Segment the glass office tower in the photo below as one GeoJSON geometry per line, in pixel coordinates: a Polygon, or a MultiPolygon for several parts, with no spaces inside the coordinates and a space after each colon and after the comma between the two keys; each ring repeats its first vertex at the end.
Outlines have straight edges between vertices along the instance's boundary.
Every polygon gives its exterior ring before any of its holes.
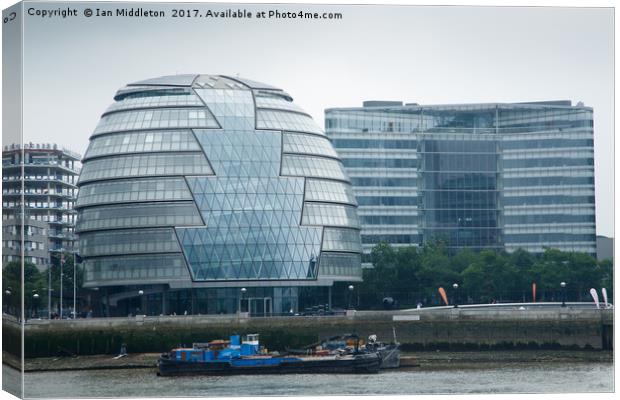
{"type": "Polygon", "coordinates": [[[119,90],[92,135],[78,183],[80,190],[77,203],[80,252],[85,264],[87,287],[103,289],[104,315],[179,313],[230,313],[242,310],[257,315],[298,312],[300,293],[316,290],[312,298],[330,302],[330,289],[335,281],[361,281],[359,224],[353,191],[341,162],[325,134],[303,110],[293,103],[289,94],[272,86],[240,78],[206,75],[176,75],[133,83],[119,90]]]}
{"type": "Polygon", "coordinates": [[[453,252],[462,248],[515,250],[519,248],[541,253],[546,247],[596,254],[592,109],[581,104],[574,106],[568,101],[503,104],[440,105],[426,106],[396,102],[368,101],[358,108],[334,108],[326,110],[326,133],[337,150],[350,177],[358,202],[364,252],[368,251],[381,240],[396,245],[419,245],[432,239],[442,239],[453,252]]]}

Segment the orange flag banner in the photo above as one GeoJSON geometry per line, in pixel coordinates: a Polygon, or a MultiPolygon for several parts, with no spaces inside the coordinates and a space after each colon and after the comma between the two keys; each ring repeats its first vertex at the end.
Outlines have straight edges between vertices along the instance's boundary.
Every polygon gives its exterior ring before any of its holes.
{"type": "Polygon", "coordinates": [[[449,305],[446,292],[444,288],[440,286],[438,290],[441,297],[446,305],[446,306],[449,305]]]}
{"type": "Polygon", "coordinates": [[[536,301],[536,284],[534,281],[532,284],[532,297],[534,304],[536,301]]]}

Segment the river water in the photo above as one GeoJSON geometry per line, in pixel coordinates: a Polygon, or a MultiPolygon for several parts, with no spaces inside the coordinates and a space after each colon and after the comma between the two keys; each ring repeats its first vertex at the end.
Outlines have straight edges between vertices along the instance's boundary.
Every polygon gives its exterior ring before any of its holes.
{"type": "MultiPolygon", "coordinates": [[[[391,371],[383,371],[375,375],[281,375],[213,377],[207,376],[183,377],[157,377],[154,369],[101,370],[27,373],[25,378],[26,390],[25,397],[31,398],[50,397],[74,398],[85,397],[166,397],[191,396],[214,397],[239,396],[297,396],[347,395],[448,394],[489,393],[544,393],[613,392],[613,364],[604,362],[546,363],[537,362],[502,365],[498,363],[478,364],[469,368],[462,367],[436,370],[414,368],[391,371]]],[[[18,372],[4,365],[3,372],[4,379],[18,379],[18,372]]]]}

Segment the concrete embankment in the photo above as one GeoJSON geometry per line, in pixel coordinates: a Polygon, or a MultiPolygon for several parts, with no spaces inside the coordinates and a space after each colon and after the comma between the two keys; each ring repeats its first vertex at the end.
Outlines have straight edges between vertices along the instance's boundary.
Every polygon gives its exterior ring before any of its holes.
{"type": "MultiPolygon", "coordinates": [[[[347,316],[244,318],[237,316],[177,316],[38,321],[34,319],[25,324],[25,354],[26,358],[55,356],[59,354],[91,355],[96,354],[117,354],[123,342],[130,353],[158,353],[179,345],[225,338],[234,333],[259,333],[263,344],[270,350],[282,350],[287,347],[297,348],[328,337],[356,331],[362,338],[375,333],[383,342],[392,340],[394,330],[405,351],[451,350],[580,349],[611,349],[613,334],[613,310],[575,309],[568,307],[522,311],[518,310],[430,309],[403,311],[368,311],[351,313],[347,316]]],[[[19,355],[19,324],[4,318],[3,323],[4,350],[19,355]]]]}

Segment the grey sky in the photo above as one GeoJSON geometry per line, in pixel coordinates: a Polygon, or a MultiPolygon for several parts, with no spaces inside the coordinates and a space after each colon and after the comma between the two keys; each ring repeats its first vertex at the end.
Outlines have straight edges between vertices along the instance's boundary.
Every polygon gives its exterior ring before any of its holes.
{"type": "MultiPolygon", "coordinates": [[[[111,102],[114,91],[126,83],[147,78],[178,73],[236,74],[283,88],[322,125],[324,108],[359,106],[364,99],[385,99],[428,104],[480,102],[516,102],[555,99],[581,101],[594,108],[597,221],[597,234],[613,236],[613,14],[612,9],[455,7],[280,5],[242,6],[249,10],[331,11],[344,13],[343,20],[238,20],[170,18],[172,6],[159,3],[141,4],[142,8],[166,10],[166,18],[84,18],[82,3],[71,3],[81,16],[68,19],[25,17],[24,72],[24,137],[31,142],[56,142],[82,154],[101,114],[111,102]]],[[[237,8],[233,5],[202,5],[200,11],[237,8]]],[[[49,3],[30,3],[25,6],[50,9],[64,5],[49,3]]],[[[89,6],[108,10],[123,7],[122,2],[89,6]]]]}

